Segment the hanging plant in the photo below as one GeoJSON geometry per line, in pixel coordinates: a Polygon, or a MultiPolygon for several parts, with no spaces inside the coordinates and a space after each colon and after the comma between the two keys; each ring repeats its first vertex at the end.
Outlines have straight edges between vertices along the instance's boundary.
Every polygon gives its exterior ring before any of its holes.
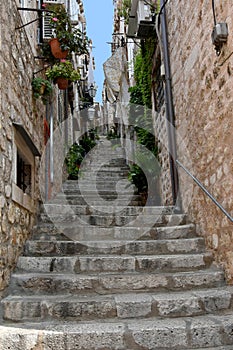
{"type": "Polygon", "coordinates": [[[53,39],[50,42],[52,53],[56,58],[66,58],[69,53],[74,52],[79,55],[86,53],[88,53],[88,44],[89,42],[87,37],[77,28],[73,28],[71,22],[70,18],[66,10],[63,6],[57,6],[53,4],[45,7],[50,11],[46,15],[49,19],[49,23],[52,29],[52,35],[53,39]],[[54,39],[57,38],[59,48],[53,49],[54,39]]]}
{"type": "MultiPolygon", "coordinates": [[[[45,74],[46,74],[47,78],[57,83],[60,81],[56,79],[62,78],[67,80],[67,85],[69,80],[70,82],[76,81],[80,79],[80,75],[79,71],[74,69],[71,62],[70,61],[62,60],[61,61],[61,62],[54,65],[53,67],[48,69],[45,74]]],[[[68,85],[65,86],[67,87],[59,88],[63,89],[67,88],[68,85]]]]}
{"type": "Polygon", "coordinates": [[[33,78],[31,85],[32,85],[33,92],[33,96],[36,98],[41,98],[44,103],[46,102],[48,98],[51,94],[53,89],[52,86],[51,82],[49,80],[41,78],[42,77],[35,77],[37,78],[33,78]]]}

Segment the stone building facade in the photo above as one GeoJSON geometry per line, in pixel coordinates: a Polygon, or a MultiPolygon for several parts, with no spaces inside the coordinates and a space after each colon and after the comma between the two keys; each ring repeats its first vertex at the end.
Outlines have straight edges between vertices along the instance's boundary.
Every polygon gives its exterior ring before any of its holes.
{"type": "MultiPolygon", "coordinates": [[[[155,132],[159,148],[159,160],[161,165],[160,184],[162,205],[174,205],[174,172],[178,172],[180,185],[178,195],[182,204],[182,208],[192,222],[196,223],[199,234],[205,236],[208,247],[213,250],[217,261],[225,268],[227,280],[233,284],[233,226],[231,222],[181,168],[175,165],[177,159],[195,176],[227,211],[232,217],[233,211],[233,161],[232,157],[233,145],[232,141],[233,127],[233,121],[232,117],[233,103],[232,91],[233,85],[232,75],[233,59],[232,29],[233,25],[233,4],[231,0],[213,2],[205,0],[186,1],[180,0],[169,1],[161,0],[154,21],[154,35],[157,39],[153,63],[152,80],[152,112],[155,132]],[[212,33],[215,23],[227,23],[229,33],[227,42],[222,45],[221,51],[216,56],[216,51],[212,41],[212,33]],[[168,50],[170,58],[170,75],[165,70],[164,30],[162,26],[163,8],[167,9],[166,14],[168,50]],[[167,122],[169,108],[165,92],[170,81],[173,100],[172,107],[174,119],[174,126],[167,122]],[[176,140],[176,151],[171,156],[171,140],[168,136],[168,129],[174,133],[176,140]]],[[[135,41],[140,27],[139,23],[140,15],[137,9],[139,5],[139,0],[131,0],[131,15],[134,8],[137,15],[130,18],[128,32],[135,35],[135,41]]]]}
{"type": "MultiPolygon", "coordinates": [[[[221,52],[217,56],[211,38],[214,22],[213,10],[211,1],[201,0],[188,1],[180,0],[166,2],[169,50],[170,54],[172,87],[177,139],[178,159],[206,188],[232,216],[233,212],[233,144],[232,140],[233,130],[233,42],[232,38],[233,24],[233,4],[231,0],[221,1],[216,1],[214,10],[217,23],[223,22],[227,23],[229,33],[227,43],[223,44],[221,52]]],[[[180,192],[184,211],[188,214],[190,219],[197,225],[199,234],[205,236],[208,247],[213,250],[217,261],[225,267],[227,280],[233,284],[233,224],[204,193],[183,170],[179,168],[180,182],[180,192]]]]}
{"type": "MultiPolygon", "coordinates": [[[[0,48],[1,56],[1,96],[0,113],[1,117],[0,124],[0,146],[1,150],[0,161],[0,250],[0,292],[7,284],[10,276],[10,272],[14,265],[33,224],[37,201],[39,196],[38,189],[38,179],[36,175],[39,162],[37,156],[42,152],[43,142],[43,116],[44,108],[42,103],[33,99],[31,84],[33,73],[38,67],[35,58],[37,42],[37,23],[32,24],[28,31],[24,28],[16,29],[26,23],[29,17],[17,10],[17,6],[21,6],[21,2],[16,1],[1,2],[1,44],[0,48]],[[21,172],[19,158],[22,160],[24,170],[30,169],[24,184],[20,183],[21,172]],[[28,186],[25,190],[21,185],[28,186]]],[[[36,13],[32,12],[30,18],[35,19],[36,13]]]]}
{"type": "MultiPolygon", "coordinates": [[[[56,182],[52,177],[51,149],[45,146],[46,142],[52,139],[52,131],[68,117],[72,116],[71,123],[67,123],[64,141],[71,145],[74,132],[73,120],[79,118],[79,100],[77,84],[68,90],[60,91],[54,84],[52,96],[46,106],[40,99],[34,99],[31,83],[34,76],[45,77],[44,72],[45,64],[44,60],[40,58],[41,54],[40,46],[41,42],[41,21],[37,19],[41,13],[33,10],[41,9],[43,1],[19,0],[10,0],[1,3],[0,25],[1,33],[0,52],[1,56],[0,75],[1,81],[0,104],[0,293],[4,290],[9,281],[11,272],[35,223],[36,216],[41,198],[48,199],[53,190],[59,187],[61,178],[56,182]],[[48,166],[41,172],[41,160],[44,155],[48,166]],[[32,11],[22,10],[18,8],[28,8],[32,11]],[[24,25],[32,20],[36,20],[28,25],[24,25]]],[[[83,5],[82,1],[70,0],[63,0],[70,12],[70,16],[74,13],[72,20],[80,24],[84,34],[86,29],[83,5]]],[[[85,58],[79,56],[73,56],[73,66],[80,68],[85,58]]],[[[61,164],[55,164],[59,158],[54,157],[53,167],[61,168],[61,164]]],[[[88,79],[88,74],[84,73],[88,79]]]]}

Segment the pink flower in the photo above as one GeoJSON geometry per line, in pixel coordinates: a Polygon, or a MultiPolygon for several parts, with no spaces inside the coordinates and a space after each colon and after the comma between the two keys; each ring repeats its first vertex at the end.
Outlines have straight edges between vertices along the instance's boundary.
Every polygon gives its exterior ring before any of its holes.
{"type": "Polygon", "coordinates": [[[65,61],[66,63],[66,59],[61,59],[60,62],[64,63],[65,61]]]}
{"type": "Polygon", "coordinates": [[[41,6],[44,8],[46,8],[47,4],[42,4],[41,6]]]}
{"type": "Polygon", "coordinates": [[[53,16],[52,21],[57,22],[58,20],[58,18],[54,17],[53,16]]]}

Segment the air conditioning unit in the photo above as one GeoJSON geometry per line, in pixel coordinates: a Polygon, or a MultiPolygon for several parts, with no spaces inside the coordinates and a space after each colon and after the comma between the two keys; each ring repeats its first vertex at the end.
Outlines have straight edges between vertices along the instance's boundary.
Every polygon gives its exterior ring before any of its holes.
{"type": "Polygon", "coordinates": [[[148,4],[144,3],[144,1],[143,0],[139,0],[138,4],[137,13],[138,22],[143,21],[151,21],[152,19],[152,17],[150,7],[148,4]]]}
{"type": "Polygon", "coordinates": [[[132,0],[131,5],[129,21],[128,30],[127,36],[129,37],[146,38],[152,34],[153,34],[154,28],[154,19],[152,15],[150,5],[149,5],[143,0],[132,0]]]}
{"type": "MultiPolygon", "coordinates": [[[[45,11],[43,14],[42,29],[42,33],[43,41],[48,41],[52,38],[53,30],[50,25],[50,20],[48,15],[45,11]]],[[[66,7],[67,0],[44,0],[43,2],[44,4],[48,4],[53,5],[51,4],[64,6],[66,7]]]]}
{"type": "Polygon", "coordinates": [[[44,0],[43,3],[46,4],[62,4],[66,5],[66,0],[44,0]]]}
{"type": "Polygon", "coordinates": [[[150,6],[143,1],[144,0],[139,0],[138,4],[137,13],[137,37],[141,38],[145,38],[149,36],[153,32],[154,28],[154,24],[151,11],[150,6]]]}

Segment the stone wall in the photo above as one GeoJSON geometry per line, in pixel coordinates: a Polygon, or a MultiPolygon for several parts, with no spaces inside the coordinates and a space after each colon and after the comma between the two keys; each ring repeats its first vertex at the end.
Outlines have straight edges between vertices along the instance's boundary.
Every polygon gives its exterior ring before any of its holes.
{"type": "MultiPolygon", "coordinates": [[[[233,0],[215,1],[217,22],[227,22],[229,31],[228,41],[223,47],[221,54],[217,56],[211,40],[211,33],[214,25],[211,0],[173,0],[166,4],[167,12],[173,88],[176,122],[178,133],[178,156],[180,160],[206,187],[231,215],[233,215],[233,129],[233,29],[233,0]]],[[[189,214],[191,220],[197,224],[198,232],[205,237],[209,248],[213,249],[217,261],[221,263],[225,268],[228,281],[233,283],[233,225],[224,215],[190,179],[180,169],[181,187],[182,197],[184,210],[189,214]]]]}
{"type": "Polygon", "coordinates": [[[154,111],[154,107],[152,110],[152,116],[154,121],[154,125],[155,137],[158,143],[158,161],[161,168],[159,180],[160,196],[161,200],[161,204],[165,206],[169,206],[173,204],[170,171],[168,146],[167,131],[165,111],[165,106],[164,106],[158,113],[154,111]]]}
{"type": "MultiPolygon", "coordinates": [[[[16,30],[15,28],[26,22],[17,9],[18,1],[12,0],[1,2],[0,20],[1,32],[1,40],[0,49],[1,61],[0,72],[1,76],[0,127],[0,236],[0,291],[4,289],[9,281],[10,273],[15,264],[24,244],[30,232],[34,219],[37,200],[39,196],[37,172],[39,165],[39,159],[35,163],[35,186],[31,200],[24,194],[22,198],[29,200],[28,205],[25,207],[13,200],[12,195],[16,188],[14,183],[15,176],[14,172],[16,159],[14,152],[15,146],[13,122],[22,124],[24,128],[39,151],[42,152],[43,140],[43,121],[45,110],[44,105],[39,101],[35,101],[32,95],[31,83],[34,72],[40,67],[40,63],[35,60],[34,56],[37,49],[37,44],[35,39],[37,35],[37,24],[32,24],[28,27],[16,30]]],[[[31,2],[32,6],[36,6],[36,2],[31,2]]],[[[36,15],[33,11],[31,19],[36,15]]]]}

